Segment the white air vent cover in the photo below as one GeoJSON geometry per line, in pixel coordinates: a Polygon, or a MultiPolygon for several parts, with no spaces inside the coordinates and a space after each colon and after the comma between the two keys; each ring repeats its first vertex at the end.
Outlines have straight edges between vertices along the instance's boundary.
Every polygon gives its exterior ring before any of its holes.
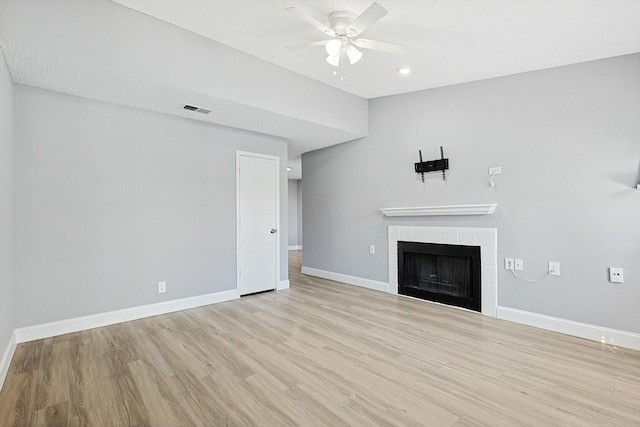
{"type": "Polygon", "coordinates": [[[211,110],[186,104],[184,106],[183,104],[183,109],[191,111],[193,111],[204,114],[208,114],[212,111],[211,110]]]}

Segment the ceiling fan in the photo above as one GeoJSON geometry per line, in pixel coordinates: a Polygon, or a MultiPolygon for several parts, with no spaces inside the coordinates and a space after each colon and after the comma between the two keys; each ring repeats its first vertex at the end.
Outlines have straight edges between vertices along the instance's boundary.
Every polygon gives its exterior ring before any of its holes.
{"type": "Polygon", "coordinates": [[[357,38],[372,25],[388,14],[387,10],[379,4],[375,2],[360,15],[347,11],[338,11],[331,13],[328,17],[328,26],[291,6],[286,10],[301,20],[313,26],[332,38],[331,39],[289,46],[288,49],[298,49],[324,45],[328,56],[325,60],[333,66],[338,67],[342,57],[346,56],[350,64],[355,64],[363,55],[358,48],[380,51],[399,55],[406,53],[406,46],[397,44],[361,38],[357,38]]]}

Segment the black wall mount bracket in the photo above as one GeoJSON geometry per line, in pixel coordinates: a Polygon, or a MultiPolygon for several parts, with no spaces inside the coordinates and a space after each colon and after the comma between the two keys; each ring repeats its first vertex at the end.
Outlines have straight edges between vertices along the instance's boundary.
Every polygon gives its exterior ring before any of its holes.
{"type": "Polygon", "coordinates": [[[423,161],[421,149],[419,152],[420,162],[415,163],[415,172],[422,174],[422,182],[424,182],[424,173],[432,172],[437,171],[442,171],[443,180],[447,180],[446,179],[445,171],[449,169],[449,159],[444,157],[443,146],[440,147],[441,158],[436,160],[423,161]]]}

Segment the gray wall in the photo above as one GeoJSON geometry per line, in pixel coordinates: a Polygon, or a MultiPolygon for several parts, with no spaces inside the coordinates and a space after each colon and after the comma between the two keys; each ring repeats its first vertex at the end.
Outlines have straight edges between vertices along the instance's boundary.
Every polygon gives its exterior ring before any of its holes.
{"type": "MultiPolygon", "coordinates": [[[[236,288],[235,166],[237,149],[280,156],[281,229],[286,229],[287,196],[286,161],[286,142],[281,139],[186,119],[89,100],[33,88],[17,85],[15,105],[15,281],[16,327],[19,327],[236,288]],[[157,281],[167,280],[167,294],[157,294],[157,281]]],[[[281,280],[287,279],[287,240],[281,242],[281,280]]]]}
{"type": "Polygon", "coordinates": [[[12,262],[13,246],[12,221],[13,202],[12,198],[13,140],[13,118],[14,90],[12,81],[8,71],[2,51],[0,49],[0,359],[4,352],[14,329],[13,306],[13,266],[12,262]]]}
{"type": "Polygon", "coordinates": [[[303,235],[302,230],[303,226],[302,205],[302,195],[303,181],[298,179],[297,184],[297,227],[298,245],[301,246],[304,244],[302,239],[303,235]]]}
{"type": "Polygon", "coordinates": [[[454,226],[498,227],[500,264],[505,256],[524,259],[524,276],[541,282],[534,284],[518,280],[499,268],[499,305],[586,323],[640,333],[640,192],[634,188],[639,181],[640,151],[640,54],[378,99],[370,101],[369,137],[303,155],[304,182],[303,203],[304,266],[387,282],[387,226],[392,224],[454,226]],[[499,202],[495,215],[476,217],[431,217],[396,219],[384,217],[378,210],[384,207],[426,206],[499,202]],[[428,174],[423,184],[412,169],[421,148],[425,159],[438,158],[441,144],[452,165],[444,183],[439,173],[428,174]],[[624,267],[625,283],[621,285],[608,282],[608,267],[624,267]],[[496,188],[488,186],[488,167],[501,166],[504,173],[496,178],[496,188]],[[548,261],[561,262],[561,277],[546,277],[548,261]],[[368,253],[369,243],[378,246],[375,256],[368,253]]]}
{"type": "Polygon", "coordinates": [[[295,246],[299,245],[298,230],[298,180],[288,180],[288,246],[295,246]]]}

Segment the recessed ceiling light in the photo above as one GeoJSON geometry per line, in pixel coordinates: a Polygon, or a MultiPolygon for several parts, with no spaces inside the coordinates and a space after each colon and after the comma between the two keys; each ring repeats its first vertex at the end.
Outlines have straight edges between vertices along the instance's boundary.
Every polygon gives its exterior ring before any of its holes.
{"type": "Polygon", "coordinates": [[[292,168],[291,167],[287,167],[287,171],[292,171],[292,168]]]}
{"type": "Polygon", "coordinates": [[[407,67],[403,67],[398,69],[398,72],[403,75],[407,75],[411,73],[411,69],[407,67]]]}

